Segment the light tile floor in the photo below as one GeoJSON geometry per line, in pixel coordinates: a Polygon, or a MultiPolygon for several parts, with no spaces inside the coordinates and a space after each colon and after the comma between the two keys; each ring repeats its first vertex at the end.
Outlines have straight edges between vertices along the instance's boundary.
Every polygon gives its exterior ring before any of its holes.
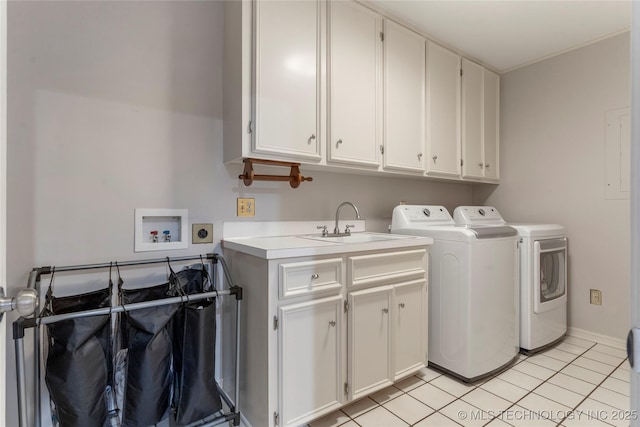
{"type": "Polygon", "coordinates": [[[553,348],[529,357],[521,355],[516,363],[506,371],[473,384],[466,384],[426,367],[417,374],[310,424],[310,427],[395,427],[414,426],[418,427],[437,426],[560,426],[564,427],[587,426],[630,426],[629,367],[623,350],[568,336],[564,341],[553,348]]]}

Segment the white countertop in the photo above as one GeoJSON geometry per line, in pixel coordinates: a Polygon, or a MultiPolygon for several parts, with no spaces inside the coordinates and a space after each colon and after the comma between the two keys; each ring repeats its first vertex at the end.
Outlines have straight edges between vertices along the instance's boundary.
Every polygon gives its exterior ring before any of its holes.
{"type": "Polygon", "coordinates": [[[354,242],[348,242],[349,237],[345,238],[346,243],[337,243],[322,239],[319,234],[302,236],[298,235],[254,237],[242,237],[226,238],[222,240],[222,247],[266,259],[273,259],[306,256],[340,254],[347,253],[380,250],[407,249],[427,246],[433,244],[433,239],[429,237],[422,237],[398,235],[392,235],[381,233],[361,233],[370,235],[374,238],[378,237],[382,240],[369,241],[365,242],[358,240],[359,233],[353,233],[354,242]]]}

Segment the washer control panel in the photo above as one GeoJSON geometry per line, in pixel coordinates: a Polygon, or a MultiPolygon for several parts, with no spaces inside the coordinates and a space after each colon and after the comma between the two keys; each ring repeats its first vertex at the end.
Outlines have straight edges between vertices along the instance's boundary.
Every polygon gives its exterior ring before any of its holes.
{"type": "Polygon", "coordinates": [[[505,224],[504,220],[498,211],[493,206],[459,206],[454,211],[454,220],[456,224],[463,225],[469,225],[492,224],[496,225],[505,224]]]}
{"type": "Polygon", "coordinates": [[[395,207],[393,211],[392,229],[411,227],[412,224],[435,225],[454,225],[453,219],[445,207],[437,205],[400,205],[395,207]]]}

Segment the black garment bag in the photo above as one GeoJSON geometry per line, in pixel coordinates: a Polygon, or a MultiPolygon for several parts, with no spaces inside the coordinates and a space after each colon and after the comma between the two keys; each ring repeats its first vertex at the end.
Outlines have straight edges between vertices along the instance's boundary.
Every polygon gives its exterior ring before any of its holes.
{"type": "MultiPolygon", "coordinates": [[[[122,345],[127,348],[126,377],[122,410],[123,416],[122,427],[146,427],[158,423],[170,414],[170,402],[173,374],[171,322],[180,304],[169,304],[122,313],[121,320],[122,345]]],[[[160,299],[175,296],[175,274],[172,270],[168,283],[148,288],[126,290],[119,286],[122,303],[127,304],[160,299]]]]}
{"type": "MultiPolygon", "coordinates": [[[[106,389],[111,385],[112,371],[110,315],[104,315],[65,320],[47,325],[49,338],[45,374],[45,381],[55,407],[52,416],[58,420],[60,427],[104,427],[107,423],[107,410],[106,389]]],[[[43,315],[56,315],[107,307],[111,305],[111,288],[78,295],[57,298],[52,295],[51,284],[46,297],[46,305],[43,315]]]]}
{"type": "MultiPolygon", "coordinates": [[[[216,298],[211,298],[183,304],[176,314],[174,326],[174,349],[175,367],[174,414],[177,425],[183,426],[208,417],[222,409],[221,401],[215,378],[216,298]]],[[[187,300],[189,295],[210,291],[208,276],[203,264],[201,269],[193,268],[182,270],[177,273],[179,288],[187,300]]]]}

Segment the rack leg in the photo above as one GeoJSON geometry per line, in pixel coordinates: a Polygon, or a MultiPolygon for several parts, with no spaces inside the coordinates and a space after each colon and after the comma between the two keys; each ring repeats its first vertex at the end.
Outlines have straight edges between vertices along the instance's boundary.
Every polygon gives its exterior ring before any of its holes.
{"type": "MultiPolygon", "coordinates": [[[[33,332],[34,346],[34,422],[33,427],[41,427],[41,382],[40,345],[40,325],[36,324],[33,332]]],[[[37,295],[41,295],[41,283],[39,279],[35,283],[35,287],[37,295]]],[[[37,307],[33,317],[37,319],[40,315],[40,311],[37,307]]]]}
{"type": "Polygon", "coordinates": [[[236,300],[236,344],[235,377],[235,411],[237,415],[234,419],[234,426],[239,426],[240,421],[239,417],[240,411],[240,390],[239,392],[240,384],[240,380],[239,376],[240,370],[240,337],[241,307],[241,300],[236,300]]]}
{"type": "Polygon", "coordinates": [[[16,376],[17,381],[18,395],[19,427],[28,427],[29,425],[27,413],[26,384],[26,378],[24,360],[24,338],[17,338],[15,341],[16,376]]]}

